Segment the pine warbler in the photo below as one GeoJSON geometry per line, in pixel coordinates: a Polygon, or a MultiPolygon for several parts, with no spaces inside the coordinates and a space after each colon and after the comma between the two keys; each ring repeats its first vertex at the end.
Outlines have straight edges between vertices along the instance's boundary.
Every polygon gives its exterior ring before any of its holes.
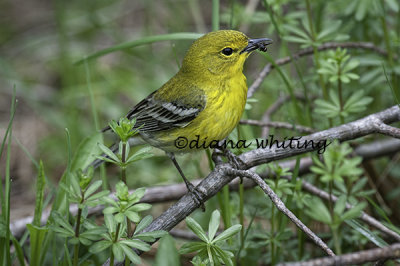
{"type": "Polygon", "coordinates": [[[187,180],[175,159],[174,153],[186,152],[203,148],[209,147],[212,141],[216,142],[224,139],[236,127],[243,113],[247,96],[247,89],[246,78],[242,72],[244,63],[253,50],[267,51],[266,46],[271,44],[272,40],[266,38],[258,39],[250,39],[243,33],[232,30],[221,30],[219,31],[211,32],[194,41],[183,60],[182,66],[178,73],[157,90],[136,105],[127,115],[128,119],[136,118],[135,128],[139,128],[140,138],[153,146],[164,150],[172,160],[185,182],[188,189],[198,195],[192,184],[187,180]],[[198,145],[190,145],[190,143],[198,143],[198,145]]]}

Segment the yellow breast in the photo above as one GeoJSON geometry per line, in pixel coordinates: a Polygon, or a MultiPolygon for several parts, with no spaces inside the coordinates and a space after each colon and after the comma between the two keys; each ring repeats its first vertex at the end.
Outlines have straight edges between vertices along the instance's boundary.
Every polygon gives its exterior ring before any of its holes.
{"type": "Polygon", "coordinates": [[[247,97],[247,86],[245,77],[242,73],[235,78],[226,81],[219,84],[217,89],[208,90],[206,101],[206,105],[203,111],[190,123],[184,128],[172,130],[168,136],[164,138],[163,142],[168,143],[168,147],[164,147],[163,150],[174,152],[187,152],[193,150],[203,149],[227,137],[237,125],[243,113],[247,97]],[[179,147],[175,141],[180,137],[182,141],[187,140],[187,145],[179,147]]]}

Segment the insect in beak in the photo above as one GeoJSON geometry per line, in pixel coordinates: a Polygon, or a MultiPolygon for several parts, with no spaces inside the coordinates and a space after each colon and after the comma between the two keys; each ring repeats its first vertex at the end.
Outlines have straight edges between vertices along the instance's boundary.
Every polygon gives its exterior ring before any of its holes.
{"type": "Polygon", "coordinates": [[[273,43],[273,40],[272,40],[268,38],[261,38],[257,39],[250,39],[248,40],[248,44],[240,53],[240,54],[246,52],[250,53],[251,52],[258,49],[259,50],[265,52],[267,51],[267,46],[273,43]]]}

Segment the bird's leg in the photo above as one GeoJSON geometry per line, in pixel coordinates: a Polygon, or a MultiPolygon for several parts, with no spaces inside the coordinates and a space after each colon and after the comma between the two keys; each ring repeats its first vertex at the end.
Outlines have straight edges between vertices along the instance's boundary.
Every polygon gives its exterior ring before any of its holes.
{"type": "MultiPolygon", "coordinates": [[[[218,155],[222,154],[223,155],[228,159],[228,161],[234,168],[239,170],[242,169],[242,165],[245,165],[245,163],[237,156],[225,146],[223,145],[219,145],[221,146],[217,149],[214,149],[213,158],[215,162],[217,162],[216,160],[218,155]]],[[[240,177],[241,183],[243,182],[243,177],[240,177]]]]}
{"type": "Polygon", "coordinates": [[[203,211],[205,211],[205,207],[201,200],[203,198],[203,194],[198,190],[196,188],[185,176],[183,172],[175,158],[174,154],[172,153],[168,153],[168,155],[174,164],[181,176],[184,181],[188,191],[192,193],[194,201],[195,201],[196,205],[200,205],[203,211]]]}
{"type": "Polygon", "coordinates": [[[224,145],[225,141],[226,143],[226,138],[218,143],[218,148],[215,148],[214,151],[214,155],[213,153],[214,158],[217,158],[218,155],[224,155],[228,160],[228,161],[234,168],[239,170],[242,169],[241,165],[245,165],[245,163],[237,156],[224,145]]]}
{"type": "Polygon", "coordinates": [[[229,163],[236,169],[240,170],[242,165],[246,164],[237,156],[231,151],[229,149],[225,148],[222,149],[223,154],[227,157],[229,163]]]}

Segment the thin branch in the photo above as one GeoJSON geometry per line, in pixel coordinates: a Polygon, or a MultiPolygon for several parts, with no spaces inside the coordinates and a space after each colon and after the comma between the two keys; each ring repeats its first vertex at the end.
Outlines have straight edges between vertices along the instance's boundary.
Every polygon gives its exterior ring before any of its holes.
{"type": "Polygon", "coordinates": [[[232,168],[230,169],[226,169],[227,173],[234,176],[238,176],[247,177],[254,181],[268,196],[277,208],[283,213],[301,230],[310,238],[314,241],[314,243],[326,252],[330,256],[336,256],[333,252],[316,234],[305,225],[287,208],[283,202],[274,192],[260,176],[253,172],[248,170],[236,170],[232,168]]]}
{"type": "MultiPolygon", "coordinates": [[[[383,56],[387,56],[387,52],[383,50],[371,43],[361,42],[348,42],[340,43],[330,42],[321,45],[317,48],[319,52],[320,51],[335,49],[339,47],[343,48],[360,49],[364,49],[371,50],[383,56]]],[[[255,80],[251,85],[248,90],[248,98],[251,98],[262,83],[263,81],[273,68],[274,68],[270,62],[260,72],[255,80]]],[[[313,47],[305,48],[292,56],[296,60],[301,57],[313,54],[313,47]]],[[[275,62],[276,65],[283,65],[291,62],[291,58],[288,56],[283,58],[277,59],[275,62]]]]}
{"type": "MultiPolygon", "coordinates": [[[[367,224],[394,238],[395,239],[400,242],[400,235],[395,232],[391,230],[374,218],[363,211],[362,211],[360,216],[359,218],[367,224]]],[[[316,187],[310,183],[307,182],[303,180],[302,183],[302,188],[310,193],[319,197],[326,200],[330,200],[334,202],[335,202],[339,199],[334,195],[332,195],[327,192],[316,187]]],[[[346,209],[350,209],[354,207],[354,206],[348,203],[346,203],[346,209]]]]}
{"type": "Polygon", "coordinates": [[[390,126],[380,121],[377,121],[377,133],[381,133],[380,134],[392,137],[399,139],[400,139],[400,129],[395,127],[390,126]]]}
{"type": "MultiPolygon", "coordinates": [[[[272,114],[276,112],[285,103],[292,99],[290,95],[284,95],[280,97],[272,104],[269,107],[264,113],[261,119],[262,122],[270,122],[272,114]]],[[[262,138],[266,138],[269,134],[269,128],[267,127],[263,127],[262,129],[261,136],[262,138]]],[[[299,93],[295,93],[295,98],[299,100],[305,100],[305,99],[304,95],[299,93]]]]}
{"type": "Polygon", "coordinates": [[[400,258],[400,242],[387,247],[379,248],[372,249],[358,252],[346,254],[339,256],[332,257],[328,257],[301,262],[285,263],[277,264],[283,266],[311,266],[322,265],[326,266],[343,265],[352,265],[361,264],[369,262],[376,262],[376,261],[392,259],[400,258]]]}
{"type": "Polygon", "coordinates": [[[292,124],[285,122],[263,122],[256,120],[242,120],[241,119],[240,124],[251,125],[262,127],[285,128],[283,129],[286,129],[295,130],[302,133],[314,133],[315,131],[314,129],[304,126],[292,124]]]}

